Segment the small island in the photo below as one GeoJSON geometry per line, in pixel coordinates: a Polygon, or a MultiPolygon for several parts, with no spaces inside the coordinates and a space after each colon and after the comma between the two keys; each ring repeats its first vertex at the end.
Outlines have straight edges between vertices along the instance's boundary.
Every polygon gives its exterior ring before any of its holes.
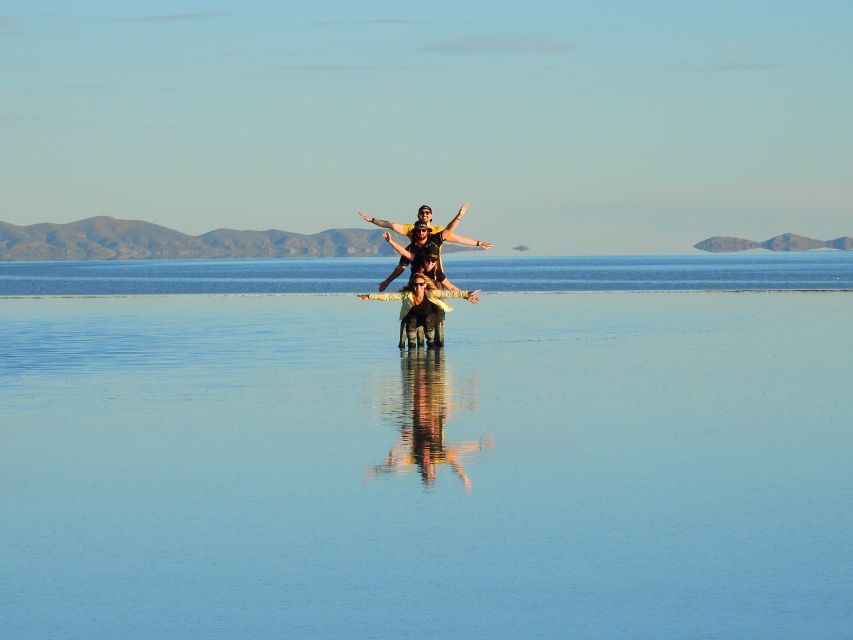
{"type": "Polygon", "coordinates": [[[737,252],[761,248],[773,251],[807,251],[817,249],[853,250],[853,238],[846,236],[826,241],[814,239],[790,233],[785,233],[761,242],[729,236],[715,236],[697,243],[694,247],[701,250],[711,252],[737,252]]]}

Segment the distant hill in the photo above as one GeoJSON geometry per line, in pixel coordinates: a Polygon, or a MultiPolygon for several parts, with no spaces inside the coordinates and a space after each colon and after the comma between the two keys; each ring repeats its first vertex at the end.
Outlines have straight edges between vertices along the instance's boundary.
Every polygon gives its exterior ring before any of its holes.
{"type": "MultiPolygon", "coordinates": [[[[0,221],[0,260],[14,261],[66,260],[185,259],[240,258],[286,258],[397,256],[382,237],[383,229],[332,229],[309,235],[305,235],[272,229],[264,231],[246,231],[219,229],[197,236],[188,235],[169,228],[143,221],[116,219],[105,215],[65,224],[41,223],[22,227],[0,221]]],[[[450,252],[469,249],[458,245],[447,245],[443,251],[450,252]]]]}
{"type": "Polygon", "coordinates": [[[853,237],[840,237],[834,240],[822,241],[790,233],[786,233],[762,242],[757,242],[750,240],[733,237],[721,236],[712,237],[697,243],[694,247],[701,250],[712,252],[734,252],[762,248],[774,251],[803,251],[826,248],[844,250],[853,250],[853,237]]]}

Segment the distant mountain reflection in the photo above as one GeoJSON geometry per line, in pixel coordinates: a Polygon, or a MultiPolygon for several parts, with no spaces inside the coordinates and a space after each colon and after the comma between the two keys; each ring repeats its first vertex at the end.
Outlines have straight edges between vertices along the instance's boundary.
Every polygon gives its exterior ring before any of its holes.
{"type": "Polygon", "coordinates": [[[380,411],[399,428],[400,438],[388,453],[385,462],[369,469],[368,478],[379,475],[417,472],[425,486],[431,486],[436,482],[441,466],[446,464],[461,481],[466,491],[472,491],[472,481],[465,468],[465,459],[472,453],[492,448],[494,444],[490,435],[471,441],[450,442],[445,440],[445,428],[454,410],[461,408],[472,410],[476,407],[475,398],[459,405],[453,401],[452,397],[464,397],[477,389],[478,379],[466,381],[465,389],[448,390],[448,377],[443,349],[425,351],[421,350],[401,351],[401,385],[398,393],[393,390],[394,385],[386,385],[380,405],[380,411]]]}

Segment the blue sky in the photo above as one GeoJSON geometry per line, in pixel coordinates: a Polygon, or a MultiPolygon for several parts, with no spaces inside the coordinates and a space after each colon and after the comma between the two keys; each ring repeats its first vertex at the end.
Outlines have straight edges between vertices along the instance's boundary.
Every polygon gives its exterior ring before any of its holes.
{"type": "Polygon", "coordinates": [[[411,222],[420,203],[431,203],[439,221],[449,219],[463,200],[472,204],[459,232],[495,242],[501,254],[522,242],[541,254],[689,253],[694,243],[717,233],[761,240],[788,231],[825,239],[853,233],[853,4],[846,2],[430,2],[316,2],[293,5],[276,2],[39,2],[6,0],[0,18],[0,220],[17,224],[67,222],[96,215],[146,220],[194,234],[221,227],[316,232],[327,228],[364,226],[355,212],[411,222]]]}

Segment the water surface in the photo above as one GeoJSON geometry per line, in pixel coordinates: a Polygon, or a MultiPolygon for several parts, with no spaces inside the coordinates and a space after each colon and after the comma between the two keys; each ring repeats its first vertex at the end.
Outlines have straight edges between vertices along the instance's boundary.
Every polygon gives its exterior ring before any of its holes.
{"type": "MultiPolygon", "coordinates": [[[[711,254],[680,256],[619,256],[527,257],[495,258],[486,253],[453,254],[443,257],[448,276],[462,289],[481,289],[491,292],[786,290],[853,290],[853,252],[820,251],[811,253],[777,253],[711,254]]],[[[0,263],[0,296],[35,295],[293,294],[317,294],[370,292],[397,264],[390,258],[362,259],[342,258],[338,259],[223,260],[172,260],[0,263]]],[[[393,287],[404,286],[406,276],[397,279],[393,287]]]]}
{"type": "Polygon", "coordinates": [[[221,638],[318,637],[849,638],[853,592],[849,395],[853,295],[838,293],[782,294],[604,293],[600,294],[486,296],[478,307],[460,301],[448,319],[448,346],[441,354],[398,352],[395,305],[346,297],[149,297],[78,299],[7,299],[0,302],[0,549],[0,626],[10,638],[221,638]]]}

